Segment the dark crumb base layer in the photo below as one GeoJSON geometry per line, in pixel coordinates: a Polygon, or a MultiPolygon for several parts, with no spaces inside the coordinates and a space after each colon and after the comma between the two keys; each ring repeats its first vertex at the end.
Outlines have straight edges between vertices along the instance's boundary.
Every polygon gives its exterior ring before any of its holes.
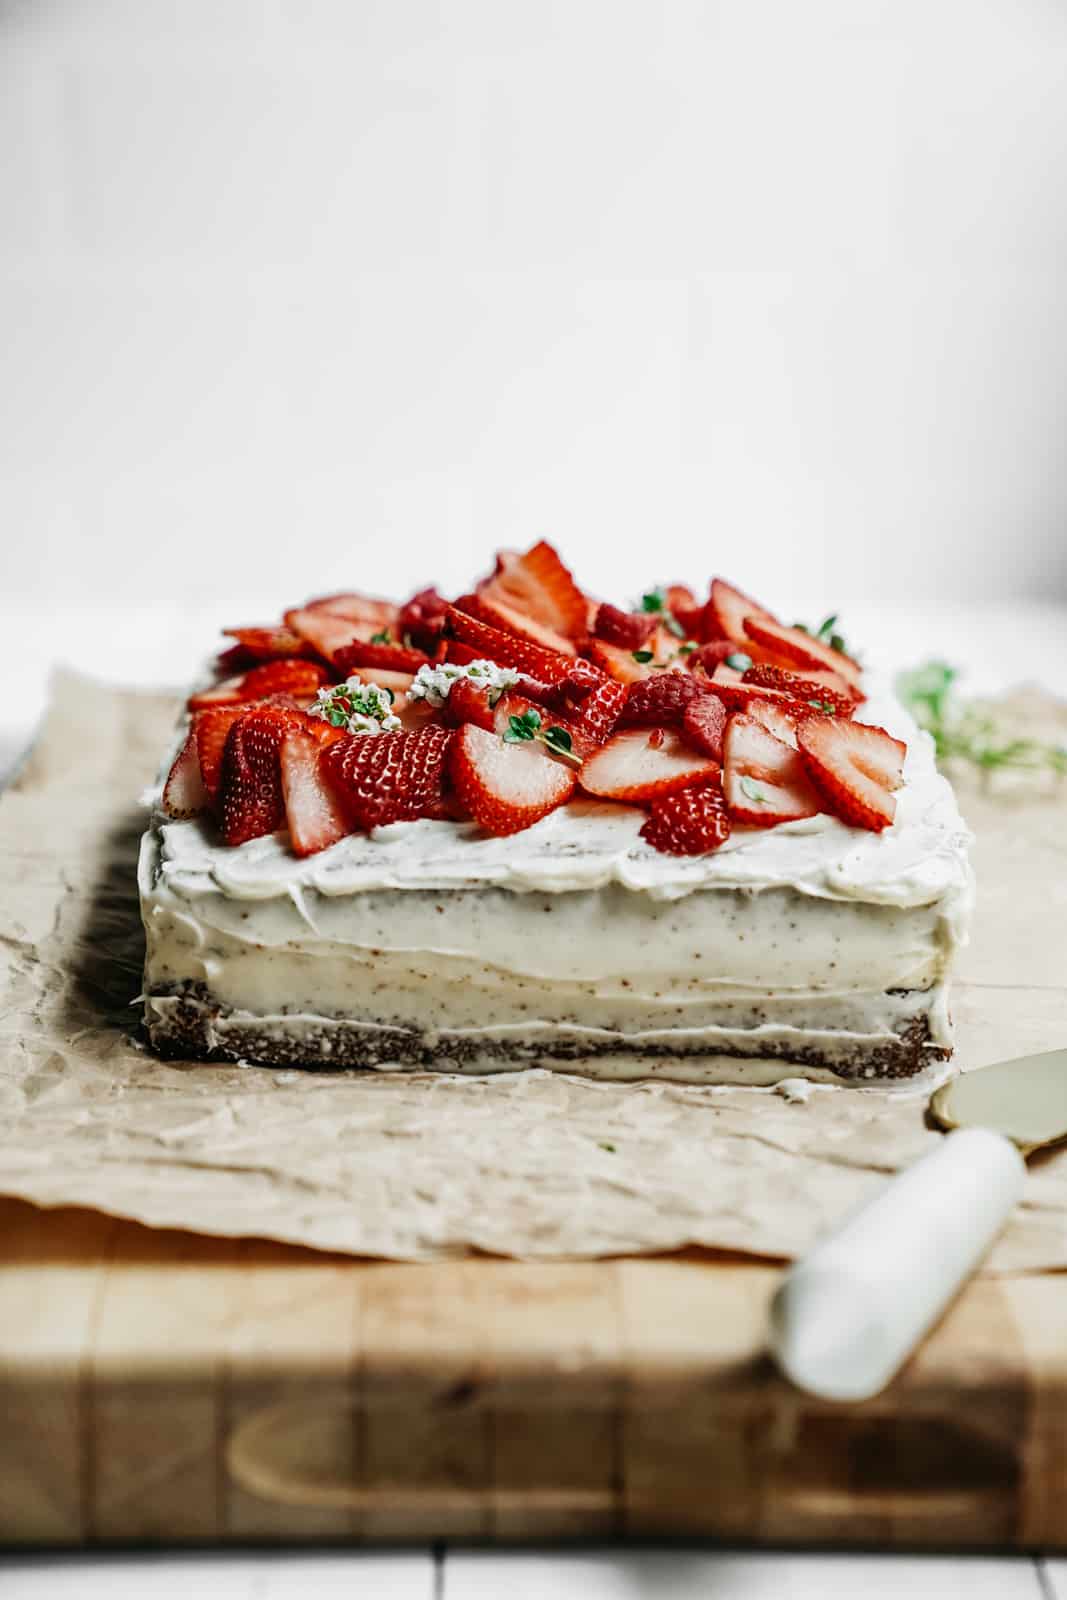
{"type": "MultiPolygon", "coordinates": [[[[467,1063],[486,1062],[479,1070],[492,1072],[494,1062],[511,1067],[555,1063],[573,1066],[580,1061],[638,1054],[649,1059],[651,1076],[671,1076],[652,1063],[705,1059],[710,1052],[667,1043],[635,1046],[620,1036],[618,1042],[563,1039],[527,1044],[449,1038],[434,1044],[416,1030],[383,1032],[350,1019],[331,1019],[321,1027],[308,1023],[295,1032],[265,1030],[254,1018],[232,1013],[199,984],[154,990],[151,996],[172,1001],[166,1017],[149,1020],[147,1031],[151,1046],[161,1056],[206,1061],[239,1061],[275,1067],[341,1070],[380,1068],[383,1063],[412,1070],[462,1071],[467,1063]],[[216,1024],[225,1024],[221,1036],[216,1024]]],[[[843,1081],[878,1082],[906,1080],[952,1055],[950,1050],[932,1043],[927,1017],[919,1014],[891,1041],[868,1047],[858,1046],[848,1060],[830,1060],[819,1049],[764,1042],[748,1050],[733,1047],[715,1050],[715,1056],[740,1060],[769,1060],[831,1072],[843,1081]]]]}

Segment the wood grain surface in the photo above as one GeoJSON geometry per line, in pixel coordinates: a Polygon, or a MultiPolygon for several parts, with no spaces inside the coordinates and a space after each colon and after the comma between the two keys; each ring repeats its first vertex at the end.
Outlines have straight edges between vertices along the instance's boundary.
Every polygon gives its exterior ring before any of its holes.
{"type": "Polygon", "coordinates": [[[1067,1485],[1067,1279],[1057,1274],[975,1280],[885,1395],[864,1405],[832,1406],[800,1397],[773,1372],[764,1351],[767,1304],[779,1274],[776,1265],[695,1252],[672,1258],[533,1265],[485,1259],[417,1266],[348,1260],[270,1243],[201,1239],[72,1210],[49,1212],[6,1201],[0,1207],[0,1542],[43,1544],[296,1540],[390,1541],[447,1537],[490,1540],[713,1535],[743,1540],[928,1546],[1067,1546],[1062,1506],[1067,1485]]]}

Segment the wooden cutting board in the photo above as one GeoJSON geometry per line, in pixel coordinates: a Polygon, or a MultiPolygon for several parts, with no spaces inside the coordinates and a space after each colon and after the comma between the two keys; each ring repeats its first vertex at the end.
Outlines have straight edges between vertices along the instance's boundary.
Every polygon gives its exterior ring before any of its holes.
{"type": "Polygon", "coordinates": [[[1053,1275],[976,1280],[884,1397],[862,1405],[836,1407],[799,1397],[771,1369],[764,1352],[766,1309],[779,1272],[774,1265],[697,1253],[672,1258],[530,1265],[486,1259],[418,1266],[361,1262],[274,1244],[205,1239],[71,1210],[48,1213],[8,1200],[0,1208],[0,1541],[51,1545],[118,1541],[395,1540],[451,1537],[493,1540],[678,1535],[748,1540],[950,1546],[1067,1545],[1067,1276],[1053,1275]]]}

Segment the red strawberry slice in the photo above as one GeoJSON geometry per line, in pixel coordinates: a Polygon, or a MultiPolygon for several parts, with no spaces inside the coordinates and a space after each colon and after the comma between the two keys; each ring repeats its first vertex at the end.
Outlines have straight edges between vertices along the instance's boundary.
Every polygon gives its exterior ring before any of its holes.
{"type": "Polygon", "coordinates": [[[568,656],[548,651],[527,640],[487,625],[450,605],[447,615],[447,624],[454,638],[476,650],[475,659],[484,658],[501,665],[512,666],[547,684],[555,684],[566,680],[572,661],[568,656]]]}
{"type": "Polygon", "coordinates": [[[856,701],[850,691],[838,692],[814,680],[803,677],[776,666],[757,664],[743,673],[742,683],[783,693],[808,710],[815,710],[827,715],[850,717],[855,709],[856,701]]]}
{"type": "Polygon", "coordinates": [[[330,673],[316,662],[301,660],[280,660],[266,663],[249,671],[241,680],[240,691],[242,699],[257,700],[276,694],[286,694],[298,698],[309,698],[314,696],[317,690],[330,682],[330,673]]]}
{"type": "Polygon", "coordinates": [[[397,731],[373,735],[348,735],[334,743],[322,755],[322,771],[338,797],[350,827],[367,831],[399,821],[414,820],[427,814],[439,814],[443,801],[442,783],[452,730],[431,724],[417,731],[397,731]]]}
{"type": "Polygon", "coordinates": [[[461,678],[452,682],[441,713],[443,720],[450,726],[457,727],[467,723],[472,723],[489,731],[495,730],[496,725],[494,711],[490,704],[490,691],[486,685],[479,686],[471,680],[461,678]]]}
{"type": "Polygon", "coordinates": [[[220,782],[223,754],[228,733],[236,721],[252,708],[249,702],[241,702],[232,706],[228,705],[205,709],[195,714],[192,726],[195,736],[200,770],[205,787],[212,801],[217,797],[220,782]]]}
{"type": "Polygon", "coordinates": [[[366,684],[374,684],[392,694],[391,710],[398,715],[407,703],[407,695],[414,680],[414,674],[369,667],[356,667],[348,675],[349,679],[355,678],[366,684]]]}
{"type": "Polygon", "coordinates": [[[169,816],[180,819],[188,819],[207,811],[210,806],[210,797],[203,781],[197,747],[195,726],[190,726],[187,736],[170,770],[162,795],[162,808],[169,816]]]}
{"type": "Polygon", "coordinates": [[[485,659],[479,650],[459,640],[449,638],[444,640],[445,647],[443,659],[448,662],[459,665],[467,665],[476,660],[485,659]]]}
{"type": "Polygon", "coordinates": [[[692,748],[720,763],[723,758],[723,744],[727,720],[726,710],[721,698],[709,692],[701,692],[687,704],[684,710],[681,723],[682,736],[692,748]]]}
{"type": "Polygon", "coordinates": [[[631,650],[594,638],[589,641],[588,652],[592,662],[605,673],[617,682],[626,685],[636,684],[651,676],[655,670],[651,662],[638,662],[631,650]]]}
{"type": "Polygon", "coordinates": [[[610,679],[603,680],[581,700],[574,728],[577,749],[581,753],[603,744],[616,727],[627,697],[625,686],[610,679]]]}
{"type": "Polygon", "coordinates": [[[335,615],[325,610],[310,607],[287,612],[285,619],[287,625],[300,636],[316,655],[328,662],[332,662],[337,652],[357,641],[369,642],[374,634],[383,631],[384,625],[367,620],[355,620],[335,615]]]}
{"type": "Polygon", "coordinates": [[[906,745],[880,727],[812,714],[799,722],[797,736],[800,755],[812,780],[832,811],[846,823],[878,832],[892,824],[897,806],[892,792],[902,785],[906,745]]]}
{"type": "Polygon", "coordinates": [[[580,771],[579,782],[584,790],[601,798],[627,803],[642,803],[683,788],[696,780],[713,775],[718,770],[715,762],[694,752],[673,729],[641,727],[615,732],[603,746],[588,757],[580,771]]]}
{"type": "Polygon", "coordinates": [[[715,673],[717,668],[730,657],[745,653],[743,647],[739,647],[733,640],[715,640],[704,644],[690,654],[687,663],[691,671],[703,673],[710,677],[715,673]]]}
{"type": "Polygon", "coordinates": [[[861,668],[856,661],[802,629],[785,626],[762,614],[751,614],[744,619],[744,625],[748,636],[761,646],[772,651],[779,658],[806,668],[829,669],[845,679],[849,685],[858,687],[861,679],[861,668]]]}
{"type": "Polygon", "coordinates": [[[525,553],[499,552],[495,573],[478,586],[479,594],[488,601],[501,603],[572,641],[583,638],[587,631],[588,608],[586,599],[554,548],[545,541],[540,541],[525,553]]]}
{"type": "Polygon", "coordinates": [[[594,664],[582,658],[578,658],[569,663],[566,681],[564,686],[569,695],[579,699],[601,686],[605,680],[605,674],[594,664]]]}
{"type": "Polygon", "coordinates": [[[223,629],[224,634],[235,639],[238,643],[224,654],[236,660],[238,651],[249,658],[247,664],[253,665],[260,661],[304,656],[309,652],[306,642],[289,627],[279,626],[235,627],[223,629]]]}
{"type": "MultiPolygon", "coordinates": [[[[860,683],[852,683],[837,673],[828,669],[805,667],[801,675],[809,682],[831,690],[836,694],[850,697],[855,707],[862,703],[866,698],[860,683]]],[[[793,667],[786,670],[796,670],[797,664],[793,662],[793,667]]]]}
{"type": "Polygon", "coordinates": [[[414,675],[422,665],[430,665],[430,658],[421,651],[394,645],[357,641],[338,649],[334,656],[334,665],[340,675],[347,676],[357,667],[374,667],[396,672],[414,675]]]}
{"type": "Polygon", "coordinates": [[[593,631],[596,637],[605,642],[630,651],[641,648],[649,638],[657,625],[656,615],[649,613],[626,612],[606,602],[598,606],[593,631]]]}
{"type": "Polygon", "coordinates": [[[575,772],[551,757],[540,743],[506,743],[499,735],[467,723],[456,735],[450,758],[450,773],[459,801],[484,831],[501,837],[527,829],[569,799],[575,787],[575,772]]]}
{"type": "Polygon", "coordinates": [[[680,725],[687,705],[705,691],[700,682],[686,671],[665,670],[656,673],[630,687],[619,721],[620,726],[680,725]]]}
{"type": "Polygon", "coordinates": [[[750,701],[746,714],[757,721],[779,740],[793,748],[797,749],[797,718],[792,712],[769,700],[755,698],[750,701]]]}
{"type": "Polygon", "coordinates": [[[575,655],[575,645],[568,637],[538,622],[500,600],[489,600],[482,594],[465,594],[455,601],[455,607],[491,627],[516,636],[558,654],[575,655]]]}
{"type": "Polygon", "coordinates": [[[731,835],[731,822],[718,781],[714,779],[697,783],[654,802],[640,832],[647,842],[661,852],[683,855],[697,855],[707,853],[721,846],[731,835]]]}
{"type": "Polygon", "coordinates": [[[725,639],[742,644],[750,636],[746,631],[747,619],[751,617],[764,618],[774,623],[773,615],[756,601],[721,578],[715,578],[712,583],[709,598],[704,609],[703,626],[703,637],[708,640],[725,639]]]}
{"type": "Polygon", "coordinates": [[[189,697],[186,708],[192,713],[215,706],[235,705],[245,699],[241,691],[244,678],[244,673],[222,680],[209,688],[198,691],[189,697]]]}
{"type": "Polygon", "coordinates": [[[692,590],[686,585],[673,584],[668,586],[665,592],[667,609],[683,631],[687,639],[699,641],[703,638],[704,616],[704,605],[698,601],[692,590]]]}
{"type": "Polygon", "coordinates": [[[280,748],[280,775],[285,814],[294,851],[299,857],[313,854],[335,843],[348,832],[347,821],[338,799],[323,777],[320,764],[323,745],[313,733],[293,727],[283,738],[280,748]]]}
{"type": "Polygon", "coordinates": [[[302,715],[278,706],[257,705],[235,720],[226,737],[222,758],[218,796],[223,837],[228,845],[235,846],[277,830],[285,824],[285,810],[281,787],[280,750],[282,742],[291,729],[301,727],[302,715]]]}
{"type": "Polygon", "coordinates": [[[822,808],[819,796],[808,777],[804,761],[798,751],[777,738],[755,718],[735,714],[728,723],[724,743],[723,789],[732,820],[762,827],[816,815],[822,808]]]}
{"type": "Polygon", "coordinates": [[[396,621],[400,608],[393,602],[352,592],[342,592],[310,600],[305,609],[317,611],[359,622],[373,625],[375,631],[381,631],[392,626],[396,621]]]}

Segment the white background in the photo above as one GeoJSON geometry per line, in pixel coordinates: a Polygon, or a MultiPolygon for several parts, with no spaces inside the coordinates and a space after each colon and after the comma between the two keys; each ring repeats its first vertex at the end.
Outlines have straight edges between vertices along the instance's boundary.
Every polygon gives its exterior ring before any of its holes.
{"type": "Polygon", "coordinates": [[[851,603],[1067,595],[1067,9],[1052,0],[80,0],[0,0],[0,595],[10,608],[141,607],[161,599],[232,622],[253,621],[314,590],[357,583],[394,592],[431,579],[459,588],[497,546],[554,536],[588,586],[623,597],[658,579],[723,570],[791,617],[851,603]]]}

